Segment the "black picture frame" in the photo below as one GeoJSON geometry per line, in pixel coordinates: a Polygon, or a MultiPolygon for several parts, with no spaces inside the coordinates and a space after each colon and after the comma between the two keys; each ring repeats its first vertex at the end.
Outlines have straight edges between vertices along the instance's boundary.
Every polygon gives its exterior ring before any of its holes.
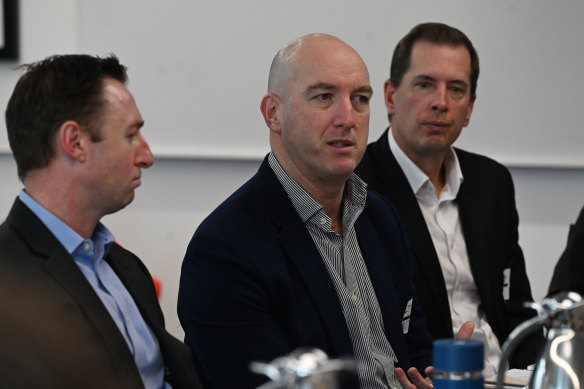
{"type": "Polygon", "coordinates": [[[3,24],[4,46],[0,48],[0,60],[10,60],[17,59],[19,54],[18,35],[18,0],[1,0],[1,5],[3,12],[3,24]]]}

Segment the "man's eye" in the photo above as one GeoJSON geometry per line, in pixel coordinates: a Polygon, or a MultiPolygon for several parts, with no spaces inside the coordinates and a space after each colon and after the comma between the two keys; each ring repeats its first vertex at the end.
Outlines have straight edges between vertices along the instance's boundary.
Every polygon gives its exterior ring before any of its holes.
{"type": "Polygon", "coordinates": [[[331,95],[328,93],[323,93],[325,94],[320,94],[316,96],[316,99],[320,101],[326,101],[331,99],[331,95]]]}
{"type": "Polygon", "coordinates": [[[355,101],[361,104],[368,104],[370,100],[371,99],[367,96],[363,95],[359,95],[354,97],[355,101]]]}
{"type": "Polygon", "coordinates": [[[429,87],[429,83],[427,82],[419,82],[417,85],[418,87],[423,88],[427,88],[429,87]]]}

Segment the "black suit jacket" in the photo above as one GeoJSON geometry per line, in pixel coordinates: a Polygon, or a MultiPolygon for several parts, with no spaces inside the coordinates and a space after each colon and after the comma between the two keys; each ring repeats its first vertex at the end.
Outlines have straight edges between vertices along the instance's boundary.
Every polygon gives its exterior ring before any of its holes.
{"type": "MultiPolygon", "coordinates": [[[[486,157],[455,149],[464,178],[456,199],[472,272],[487,320],[501,344],[506,340],[510,332],[520,323],[534,316],[535,312],[523,307],[523,303],[532,301],[530,286],[526,273],[523,254],[518,242],[518,215],[516,211],[512,178],[504,166],[486,157]],[[503,295],[504,269],[510,269],[509,299],[505,300],[503,295]]],[[[386,196],[398,211],[414,251],[414,280],[422,308],[428,320],[429,328],[435,339],[453,337],[452,324],[446,287],[437,254],[417,200],[405,176],[390,149],[387,129],[376,142],[370,144],[356,172],[371,188],[386,196]]],[[[536,359],[540,336],[535,336],[516,352],[511,361],[511,367],[525,367],[536,359]]]]}
{"type": "Polygon", "coordinates": [[[584,296],[584,207],[580,213],[575,223],[570,226],[567,244],[565,249],[556,265],[549,289],[548,294],[551,295],[561,291],[576,291],[584,296]]]}
{"type": "MultiPolygon", "coordinates": [[[[129,347],[104,305],[72,258],[47,228],[21,201],[17,198],[6,220],[0,227],[0,382],[3,387],[26,388],[50,387],[55,388],[143,388],[143,384],[129,347]]],[[[191,354],[187,346],[166,332],[163,315],[158,303],[151,277],[142,262],[130,252],[114,244],[107,255],[106,259],[132,296],[146,322],[155,334],[161,347],[166,369],[166,380],[175,388],[200,388],[191,354]]]]}
{"type": "MultiPolygon", "coordinates": [[[[269,361],[303,346],[318,347],[330,356],[353,355],[352,343],[339,300],[322,258],[308,231],[266,159],[253,177],[222,204],[199,226],[188,247],[182,268],[178,304],[178,313],[189,344],[202,367],[202,376],[208,380],[211,388],[255,388],[267,378],[249,372],[250,361],[269,361]]],[[[411,277],[411,252],[395,212],[386,200],[374,193],[368,193],[366,205],[355,225],[358,241],[381,309],[386,334],[402,368],[414,366],[422,371],[431,364],[431,340],[416,298],[411,277]],[[402,323],[409,299],[414,302],[408,331],[404,334],[402,323]]]]}

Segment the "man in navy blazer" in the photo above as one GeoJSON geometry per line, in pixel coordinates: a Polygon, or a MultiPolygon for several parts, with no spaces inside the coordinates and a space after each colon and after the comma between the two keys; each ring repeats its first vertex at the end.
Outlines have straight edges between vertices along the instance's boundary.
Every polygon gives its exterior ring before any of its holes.
{"type": "Polygon", "coordinates": [[[84,55],[52,56],[28,66],[17,84],[6,109],[6,122],[10,144],[24,188],[20,193],[0,231],[0,383],[5,388],[201,388],[189,348],[165,331],[163,316],[149,271],[137,257],[117,244],[112,235],[100,221],[103,216],[117,211],[131,202],[140,183],[141,170],[153,164],[152,154],[140,131],[143,121],[132,96],[125,86],[127,69],[113,56],[101,58],[84,55]]]}
{"type": "Polygon", "coordinates": [[[251,361],[270,361],[301,347],[318,347],[331,357],[354,356],[360,365],[359,378],[362,387],[386,388],[410,384],[406,374],[418,388],[429,388],[431,384],[420,375],[431,373],[431,339],[416,297],[411,277],[411,251],[395,212],[387,200],[366,190],[365,184],[352,173],[361,158],[367,142],[371,90],[367,68],[358,54],[338,38],[322,34],[312,34],[293,41],[278,52],[271,66],[267,93],[261,104],[261,112],[270,131],[271,150],[256,174],[217,208],[197,229],[188,247],[182,267],[178,305],[178,313],[189,344],[201,369],[203,380],[211,388],[255,388],[267,379],[249,371],[251,361]]]}
{"type": "MultiPolygon", "coordinates": [[[[478,56],[469,39],[461,31],[440,23],[425,23],[415,27],[398,43],[393,54],[390,79],[385,82],[384,95],[391,125],[376,142],[369,145],[356,172],[371,188],[386,196],[397,210],[413,248],[414,280],[417,293],[431,333],[436,339],[451,337],[467,319],[476,323],[473,337],[483,341],[486,349],[485,375],[493,375],[498,367],[502,344],[517,325],[535,315],[535,311],[525,308],[524,304],[533,301],[522,251],[518,243],[518,218],[511,175],[504,166],[488,158],[451,147],[463,128],[468,125],[475,101],[479,67],[478,56]]],[[[524,368],[535,360],[541,337],[535,336],[528,342],[524,342],[512,359],[511,366],[524,368]]]]}

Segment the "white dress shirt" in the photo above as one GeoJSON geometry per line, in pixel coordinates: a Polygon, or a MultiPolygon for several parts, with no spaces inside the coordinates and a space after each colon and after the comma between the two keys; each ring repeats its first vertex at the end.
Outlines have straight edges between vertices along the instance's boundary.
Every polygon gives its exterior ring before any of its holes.
{"type": "Polygon", "coordinates": [[[481,308],[481,300],[472,274],[465,241],[460,220],[458,206],[455,200],[463,180],[461,169],[455,151],[451,148],[445,160],[446,178],[445,184],[438,197],[429,178],[414,162],[410,160],[397,144],[390,129],[388,134],[390,148],[407,179],[416,197],[431,236],[441,267],[446,286],[453,327],[453,333],[456,335],[462,324],[469,320],[475,323],[475,329],[471,338],[484,342],[485,351],[485,367],[483,373],[485,377],[490,377],[496,374],[501,354],[501,349],[497,338],[487,321],[485,314],[481,308]]]}

